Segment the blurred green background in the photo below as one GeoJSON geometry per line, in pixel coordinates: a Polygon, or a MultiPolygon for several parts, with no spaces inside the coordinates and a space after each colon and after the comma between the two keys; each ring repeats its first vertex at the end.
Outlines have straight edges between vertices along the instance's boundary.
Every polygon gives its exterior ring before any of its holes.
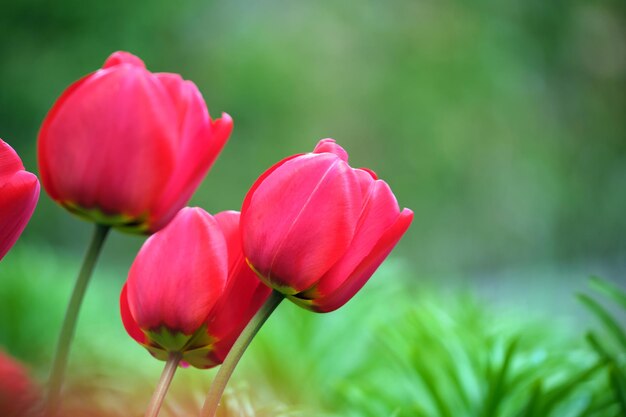
{"type": "MultiPolygon", "coordinates": [[[[310,150],[321,137],[333,137],[349,151],[352,165],[370,167],[391,185],[401,205],[415,211],[415,221],[390,260],[401,267],[386,267],[372,280],[392,283],[410,308],[457,297],[466,290],[493,305],[493,321],[510,314],[526,320],[529,309],[543,320],[551,313],[555,330],[585,319],[572,294],[591,273],[600,274],[619,284],[626,281],[626,3],[622,0],[582,1],[501,0],[283,1],[82,1],[0,0],[0,136],[20,153],[28,170],[36,172],[36,137],[41,122],[53,102],[71,82],[99,67],[111,52],[124,49],[141,57],[151,71],[176,72],[197,83],[214,118],[225,110],[235,121],[234,135],[191,202],[210,211],[239,208],[246,191],[261,172],[284,156],[310,150]]],[[[3,300],[17,303],[2,313],[19,329],[0,335],[12,353],[32,362],[43,376],[50,351],[28,341],[34,332],[53,338],[91,228],[52,203],[43,191],[39,205],[21,240],[0,266],[2,285],[18,276],[25,280],[22,289],[6,290],[3,300]],[[48,333],[39,328],[37,310],[27,308],[29,301],[45,298],[47,286],[59,280],[59,303],[42,303],[50,308],[48,333]]],[[[112,233],[102,260],[99,291],[86,302],[115,309],[117,294],[142,238],[112,233]]],[[[106,320],[96,313],[79,328],[79,334],[95,323],[115,330],[120,342],[132,345],[118,328],[117,312],[106,320]]],[[[365,304],[386,303],[372,289],[362,296],[365,304]]],[[[143,366],[161,366],[134,346],[143,366]]],[[[361,415],[392,415],[393,408],[386,414],[376,409],[361,415]]],[[[432,331],[447,337],[436,319],[432,331]]],[[[344,331],[354,312],[337,325],[344,331]]],[[[474,325],[487,332],[490,320],[474,325]]],[[[570,339],[563,337],[561,347],[570,346],[570,339]]],[[[401,314],[398,304],[389,314],[401,314]]]]}
{"type": "MultiPolygon", "coordinates": [[[[238,208],[249,186],[263,170],[286,155],[311,150],[319,138],[334,137],[349,151],[353,165],[370,167],[391,185],[401,205],[415,210],[415,222],[397,252],[413,260],[417,271],[429,275],[474,275],[501,269],[550,264],[597,264],[624,270],[626,193],[626,4],[622,1],[410,1],[226,1],[72,1],[2,1],[0,49],[0,135],[20,152],[28,168],[36,172],[35,140],[41,121],[56,98],[72,81],[98,68],[113,50],[127,50],[143,58],[150,70],[179,73],[198,84],[215,118],[224,110],[233,116],[236,126],[230,141],[192,202],[213,211],[238,208]]],[[[72,237],[86,229],[44,197],[25,237],[81,249],[85,239],[72,237]]]]}

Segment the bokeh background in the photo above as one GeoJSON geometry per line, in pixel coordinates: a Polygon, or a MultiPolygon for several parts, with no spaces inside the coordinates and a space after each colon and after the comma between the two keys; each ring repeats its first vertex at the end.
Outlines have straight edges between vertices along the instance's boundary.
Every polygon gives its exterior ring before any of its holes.
{"type": "MultiPolygon", "coordinates": [[[[383,321],[407,314],[402,305],[422,319],[418,341],[398,340],[410,347],[424,346],[425,334],[446,335],[442,322],[468,316],[458,305],[486,308],[488,319],[460,326],[495,338],[490,348],[476,348],[502,365],[508,335],[518,323],[550,322],[544,341],[567,347],[593,322],[575,298],[589,275],[600,275],[619,286],[626,284],[626,4],[621,0],[499,1],[495,0],[289,1],[80,1],[0,0],[0,136],[18,151],[28,169],[36,173],[36,139],[39,126],[51,104],[71,82],[98,68],[112,51],[125,50],[140,55],[151,71],[176,72],[197,83],[214,117],[225,111],[235,119],[234,135],[191,202],[212,212],[239,208],[246,191],[261,172],[284,156],[310,150],[320,138],[333,137],[349,151],[352,165],[370,167],[391,185],[401,205],[415,210],[414,224],[360,300],[331,316],[310,318],[287,306],[267,335],[267,351],[271,351],[271,337],[289,339],[278,331],[294,316],[329,334],[378,333],[378,324],[367,331],[356,322],[383,321]],[[448,319],[422,318],[430,308],[448,319]]],[[[65,303],[92,226],[71,216],[42,193],[39,206],[19,243],[0,265],[1,311],[0,343],[31,366],[35,375],[44,380],[65,303]]],[[[84,350],[75,349],[77,362],[104,363],[105,371],[117,363],[158,372],[159,364],[126,339],[119,323],[116,297],[142,239],[113,232],[94,280],[78,335],[84,350]]],[[[396,373],[383,374],[388,360],[380,361],[382,375],[365,377],[353,371],[339,372],[338,363],[350,362],[344,344],[334,341],[335,358],[324,366],[312,350],[318,336],[303,334],[302,349],[284,355],[305,355],[313,365],[299,371],[304,380],[315,367],[336,373],[348,392],[343,416],[380,396],[380,387],[354,394],[346,376],[352,372],[353,381],[402,380],[396,373]]],[[[288,359],[279,357],[265,372],[277,375],[277,399],[283,387],[306,386],[313,399],[301,393],[283,400],[290,407],[314,407],[339,410],[338,388],[321,374],[319,384],[289,381],[288,359]]],[[[398,407],[377,408],[354,415],[420,415],[417,408],[402,408],[420,395],[424,415],[447,415],[437,404],[455,403],[432,395],[408,382],[408,392],[387,402],[398,407]]],[[[258,381],[249,361],[239,383],[258,381]]],[[[451,415],[479,415],[451,405],[451,415]]],[[[380,351],[373,347],[364,363],[373,364],[380,351]]],[[[419,381],[430,373],[412,365],[419,381]]],[[[475,396],[477,405],[488,403],[485,397],[475,396]]],[[[444,375],[443,365],[429,374],[444,375]]],[[[461,351],[470,342],[457,339],[461,351]]],[[[458,363],[458,351],[446,363],[458,363]]],[[[253,357],[264,357],[259,347],[253,357]]],[[[591,360],[573,360],[581,366],[591,360]]]]}

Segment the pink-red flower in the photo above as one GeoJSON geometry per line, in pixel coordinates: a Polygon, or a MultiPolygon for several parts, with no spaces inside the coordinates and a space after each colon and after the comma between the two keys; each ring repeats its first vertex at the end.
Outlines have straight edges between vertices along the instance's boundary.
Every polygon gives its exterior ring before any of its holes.
{"type": "Polygon", "coordinates": [[[232,345],[245,326],[269,295],[270,289],[261,283],[246,263],[242,253],[239,229],[239,212],[228,211],[212,216],[200,208],[183,208],[169,225],[149,238],[139,252],[130,270],[128,280],[122,291],[120,304],[123,323],[129,335],[146,348],[158,359],[166,360],[170,352],[182,352],[182,360],[198,368],[208,368],[221,364],[232,345]]]}
{"type": "Polygon", "coordinates": [[[0,139],[0,259],[2,259],[19,237],[29,220],[34,210],[38,200],[40,187],[37,178],[32,173],[25,171],[19,156],[8,144],[0,139]]]}
{"type": "Polygon", "coordinates": [[[241,225],[244,253],[249,263],[264,282],[304,308],[319,312],[328,312],[341,307],[364,285],[409,227],[414,214],[408,209],[400,210],[395,197],[388,185],[371,170],[351,168],[348,164],[348,153],[331,139],[321,140],[312,153],[289,157],[273,166],[258,179],[248,193],[242,206],[241,225]]]}
{"type": "Polygon", "coordinates": [[[0,416],[7,417],[23,417],[31,415],[33,408],[37,401],[39,396],[38,390],[30,378],[25,368],[13,358],[0,350],[0,416]]]}
{"type": "Polygon", "coordinates": [[[116,52],[107,59],[103,67],[72,84],[60,97],[45,118],[39,134],[38,152],[42,184],[49,195],[67,209],[89,220],[130,231],[149,233],[164,227],[187,202],[224,146],[232,129],[232,119],[225,113],[221,119],[212,120],[200,92],[192,82],[183,80],[178,74],[148,72],[140,58],[125,52],[116,52]]]}

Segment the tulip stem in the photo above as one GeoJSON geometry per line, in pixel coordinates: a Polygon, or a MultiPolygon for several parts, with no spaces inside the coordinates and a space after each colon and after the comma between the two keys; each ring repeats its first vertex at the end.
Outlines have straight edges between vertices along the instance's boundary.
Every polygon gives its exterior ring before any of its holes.
{"type": "Polygon", "coordinates": [[[145,417],[157,417],[166,394],[182,357],[181,352],[170,352],[164,368],[159,381],[156,387],[145,414],[145,417]]]}
{"type": "Polygon", "coordinates": [[[93,271],[110,227],[104,225],[96,224],[95,230],[74,287],[66,312],[58,342],[52,370],[49,382],[47,403],[46,406],[46,417],[55,417],[60,401],[60,396],[62,387],[70,349],[81,305],[93,271]]]}
{"type": "Polygon", "coordinates": [[[247,347],[269,317],[284,298],[284,295],[279,292],[274,290],[270,296],[244,329],[232,347],[218,371],[210,387],[201,413],[201,417],[215,417],[220,401],[228,381],[247,347]]]}

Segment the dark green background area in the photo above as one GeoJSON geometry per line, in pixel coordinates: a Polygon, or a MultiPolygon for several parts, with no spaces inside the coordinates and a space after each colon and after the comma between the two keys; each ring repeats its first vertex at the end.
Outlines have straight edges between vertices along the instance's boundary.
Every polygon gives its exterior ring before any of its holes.
{"type": "MultiPolygon", "coordinates": [[[[333,137],[349,151],[353,165],[370,167],[391,185],[401,205],[415,210],[415,222],[396,252],[412,261],[416,271],[426,276],[479,276],[505,269],[552,265],[617,272],[624,270],[626,223],[626,4],[622,1],[433,1],[185,1],[2,1],[0,16],[0,136],[18,150],[29,170],[36,171],[36,137],[41,121],[56,98],[72,81],[98,68],[112,51],[125,50],[138,54],[152,71],[176,72],[197,83],[214,118],[226,111],[235,119],[235,133],[191,203],[213,211],[239,208],[249,186],[263,170],[286,155],[311,150],[319,138],[333,137]]],[[[71,250],[82,251],[89,226],[69,216],[44,195],[23,240],[67,246],[71,250]]],[[[118,236],[111,252],[129,262],[140,240],[118,236]]]]}

